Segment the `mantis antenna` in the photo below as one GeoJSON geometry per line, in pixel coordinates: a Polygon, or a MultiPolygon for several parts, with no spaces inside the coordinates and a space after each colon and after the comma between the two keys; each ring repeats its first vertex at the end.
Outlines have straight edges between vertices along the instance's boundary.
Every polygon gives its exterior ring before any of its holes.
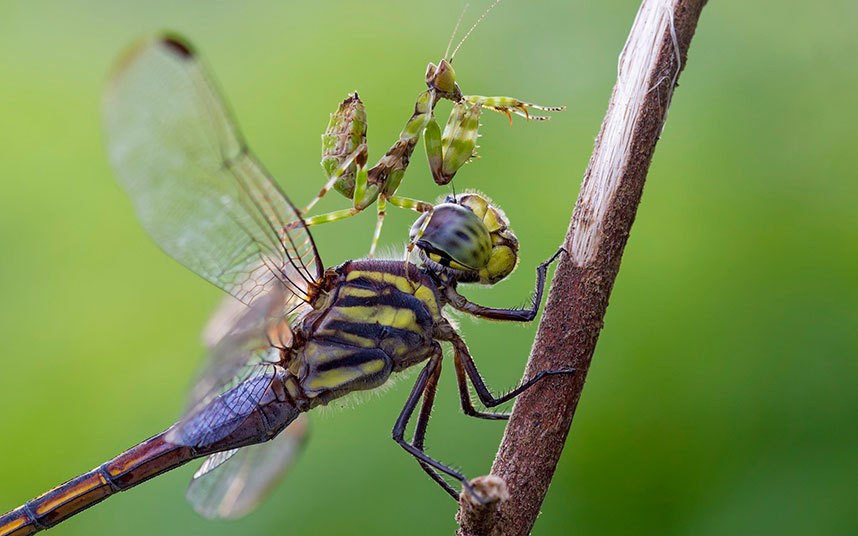
{"type": "MultiPolygon", "coordinates": [[[[470,35],[473,31],[482,21],[502,0],[495,0],[482,14],[465,34],[454,50],[448,61],[452,63],[454,57],[457,52],[462,45],[470,35]]],[[[458,28],[458,22],[457,25],[458,28]]]]}
{"type": "Polygon", "coordinates": [[[468,8],[470,4],[465,3],[457,21],[454,28],[449,40],[443,58],[447,58],[449,54],[450,49],[452,42],[458,31],[459,27],[464,15],[468,8]]]}

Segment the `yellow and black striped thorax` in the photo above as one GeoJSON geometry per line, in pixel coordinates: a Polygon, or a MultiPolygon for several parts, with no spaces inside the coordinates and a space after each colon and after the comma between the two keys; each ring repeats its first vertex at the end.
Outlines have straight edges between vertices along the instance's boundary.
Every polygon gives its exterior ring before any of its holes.
{"type": "Polygon", "coordinates": [[[399,261],[358,260],[346,263],[329,272],[326,286],[314,304],[314,309],[301,322],[300,331],[303,344],[294,349],[289,368],[298,378],[305,395],[322,403],[353,391],[375,388],[385,382],[392,372],[396,372],[428,359],[439,348],[433,337],[435,325],[441,320],[441,300],[436,284],[432,278],[412,265],[399,261]]]}

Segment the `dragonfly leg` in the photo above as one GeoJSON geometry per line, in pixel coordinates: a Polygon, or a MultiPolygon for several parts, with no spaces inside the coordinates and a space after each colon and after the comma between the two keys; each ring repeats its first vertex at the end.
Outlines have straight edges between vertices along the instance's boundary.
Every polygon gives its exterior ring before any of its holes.
{"type": "MultiPolygon", "coordinates": [[[[471,382],[478,397],[483,405],[489,408],[495,407],[511,400],[546,377],[558,375],[574,375],[577,369],[569,368],[541,371],[528,380],[523,382],[517,387],[502,396],[495,397],[488,388],[481,376],[472,358],[465,342],[457,333],[451,331],[450,340],[454,348],[454,359],[457,369],[462,368],[471,382]]],[[[479,415],[471,415],[483,418],[495,419],[504,418],[497,416],[486,417],[479,415]]],[[[464,409],[466,409],[464,394],[460,393],[464,409]]],[[[466,403],[471,405],[470,395],[466,403]]],[[[463,384],[461,379],[459,383],[461,388],[463,384]]]]}
{"type": "MultiPolygon", "coordinates": [[[[423,397],[418,415],[412,440],[412,444],[419,449],[424,450],[425,438],[429,420],[434,403],[437,386],[440,376],[442,360],[438,360],[438,365],[429,377],[426,387],[423,393],[423,397]]],[[[458,492],[433,468],[421,460],[417,460],[421,468],[449,494],[454,498],[458,498],[458,492]]]]}
{"type": "MultiPolygon", "coordinates": [[[[395,441],[418,461],[424,469],[428,468],[440,473],[446,474],[460,482],[464,490],[471,494],[479,501],[483,502],[482,498],[472,487],[465,476],[459,472],[429,456],[424,450],[417,437],[413,442],[408,442],[404,437],[407,425],[417,406],[418,402],[427,390],[431,377],[436,374],[436,369],[440,369],[441,351],[435,353],[427,364],[421,371],[409,396],[401,412],[394,425],[392,436],[395,441]]],[[[442,486],[454,499],[458,499],[458,495],[451,486],[442,484],[442,486]]],[[[428,473],[441,485],[440,474],[434,475],[428,473]]],[[[428,419],[429,409],[425,409],[427,415],[424,419],[428,419]]],[[[426,424],[424,423],[421,427],[425,433],[426,424]]],[[[434,400],[434,393],[430,396],[434,400]]],[[[421,409],[421,414],[425,411],[421,409]]]]}
{"type": "Polygon", "coordinates": [[[555,261],[564,250],[560,248],[552,257],[537,266],[536,271],[537,275],[535,287],[530,307],[521,309],[515,308],[493,308],[475,304],[460,294],[452,287],[446,288],[446,296],[453,307],[461,311],[483,318],[498,320],[526,322],[535,319],[543,294],[549,265],[555,261]]]}
{"type": "Polygon", "coordinates": [[[468,384],[468,379],[467,374],[460,360],[454,360],[456,372],[461,406],[464,413],[468,416],[489,420],[507,420],[511,414],[507,412],[484,412],[476,409],[471,398],[471,393],[468,384]]]}

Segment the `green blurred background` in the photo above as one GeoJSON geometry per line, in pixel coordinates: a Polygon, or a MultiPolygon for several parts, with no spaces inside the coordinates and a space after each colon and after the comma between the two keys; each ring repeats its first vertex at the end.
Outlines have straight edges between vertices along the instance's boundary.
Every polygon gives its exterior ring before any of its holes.
{"type": "MultiPolygon", "coordinates": [[[[858,473],[858,252],[858,186],[855,170],[858,6],[843,0],[818,5],[769,1],[711,2],[705,9],[651,171],[577,416],[535,534],[855,534],[858,473]]],[[[198,334],[221,293],[159,252],[144,234],[107,166],[100,126],[99,101],[108,68],[125,47],[143,34],[169,27],[186,35],[199,47],[223,88],[252,146],[293,199],[303,205],[320,187],[319,138],[329,114],[347,93],[358,89],[368,108],[371,161],[383,154],[410,113],[428,61],[439,60],[463,2],[443,0],[424,4],[401,2],[41,2],[6,1],[0,5],[0,245],[0,361],[0,510],[6,510],[103,461],[174,422],[202,355],[198,334]]],[[[468,291],[481,303],[522,304],[532,288],[532,268],[560,244],[616,75],[617,57],[637,10],[638,1],[507,0],[492,13],[459,52],[455,64],[464,92],[513,95],[570,108],[547,123],[506,125],[506,118],[485,113],[481,158],[457,175],[456,186],[482,189],[505,208],[523,245],[521,267],[511,280],[490,291],[468,291]]],[[[239,522],[213,523],[197,517],[182,498],[192,467],[183,468],[106,502],[56,528],[54,534],[450,534],[455,506],[390,439],[390,429],[410,386],[404,382],[353,409],[314,416],[312,439],[299,464],[259,511],[239,522]]],[[[503,425],[466,419],[457,407],[452,371],[446,369],[430,434],[430,451],[474,476],[488,472],[503,425]]],[[[497,389],[512,386],[521,374],[535,329],[465,320],[462,327],[486,379],[497,389]]],[[[327,265],[365,254],[375,217],[369,214],[312,230],[327,265]]],[[[447,192],[435,186],[419,154],[402,188],[403,195],[430,199],[447,192]]],[[[392,208],[382,241],[398,251],[414,215],[392,208]]],[[[346,201],[333,193],[319,209],[343,208],[346,201]]],[[[487,3],[479,1],[464,18],[471,22],[487,3]]]]}

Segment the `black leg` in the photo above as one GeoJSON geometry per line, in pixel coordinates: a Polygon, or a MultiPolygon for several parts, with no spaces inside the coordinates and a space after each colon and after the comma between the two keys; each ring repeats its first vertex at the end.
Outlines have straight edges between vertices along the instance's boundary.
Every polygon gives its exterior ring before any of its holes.
{"type": "MultiPolygon", "coordinates": [[[[395,423],[392,433],[393,439],[419,462],[440,473],[446,474],[462,483],[462,488],[482,503],[481,497],[473,490],[466,477],[461,473],[428,456],[423,449],[408,442],[404,438],[405,431],[408,423],[416,408],[418,401],[425,391],[432,375],[435,374],[435,369],[439,367],[440,353],[431,358],[429,362],[420,373],[414,386],[400,414],[395,423]]],[[[454,499],[458,500],[458,494],[448,485],[443,487],[454,499]]],[[[425,433],[425,423],[422,428],[425,433]]]]}
{"type": "MultiPolygon", "coordinates": [[[[440,376],[442,360],[439,358],[442,356],[440,346],[438,349],[439,357],[437,364],[433,372],[429,377],[424,391],[421,406],[418,415],[412,440],[413,446],[421,450],[425,451],[424,444],[429,420],[434,403],[438,383],[440,376]]],[[[421,468],[449,494],[454,498],[458,498],[458,492],[434,469],[422,461],[418,460],[421,468]]]]}
{"type": "Polygon", "coordinates": [[[483,412],[476,410],[471,399],[471,394],[468,385],[468,381],[466,372],[460,360],[454,359],[456,371],[461,405],[463,412],[467,415],[472,417],[490,420],[505,420],[509,418],[510,413],[492,412],[483,412]]]}
{"type": "MultiPolygon", "coordinates": [[[[454,347],[454,358],[458,372],[461,367],[470,380],[482,404],[490,408],[511,400],[536,383],[546,377],[556,375],[572,375],[577,371],[573,368],[543,371],[523,383],[511,391],[499,397],[493,396],[480,375],[464,340],[457,333],[452,333],[451,341],[454,347]]],[[[473,408],[470,398],[470,394],[467,390],[467,385],[460,379],[459,383],[460,389],[460,395],[466,414],[465,400],[467,397],[467,404],[473,408]],[[462,392],[463,386],[465,393],[462,392]]],[[[504,417],[481,417],[495,419],[504,417]]],[[[500,415],[490,413],[487,415],[500,415]]]]}
{"type": "Polygon", "coordinates": [[[451,305],[455,308],[478,317],[496,320],[531,322],[536,316],[542,298],[547,275],[548,266],[557,259],[564,250],[560,248],[552,257],[539,265],[536,270],[537,276],[535,288],[530,307],[525,309],[505,308],[492,308],[479,305],[472,302],[460,294],[451,286],[446,288],[446,297],[451,305]]]}

